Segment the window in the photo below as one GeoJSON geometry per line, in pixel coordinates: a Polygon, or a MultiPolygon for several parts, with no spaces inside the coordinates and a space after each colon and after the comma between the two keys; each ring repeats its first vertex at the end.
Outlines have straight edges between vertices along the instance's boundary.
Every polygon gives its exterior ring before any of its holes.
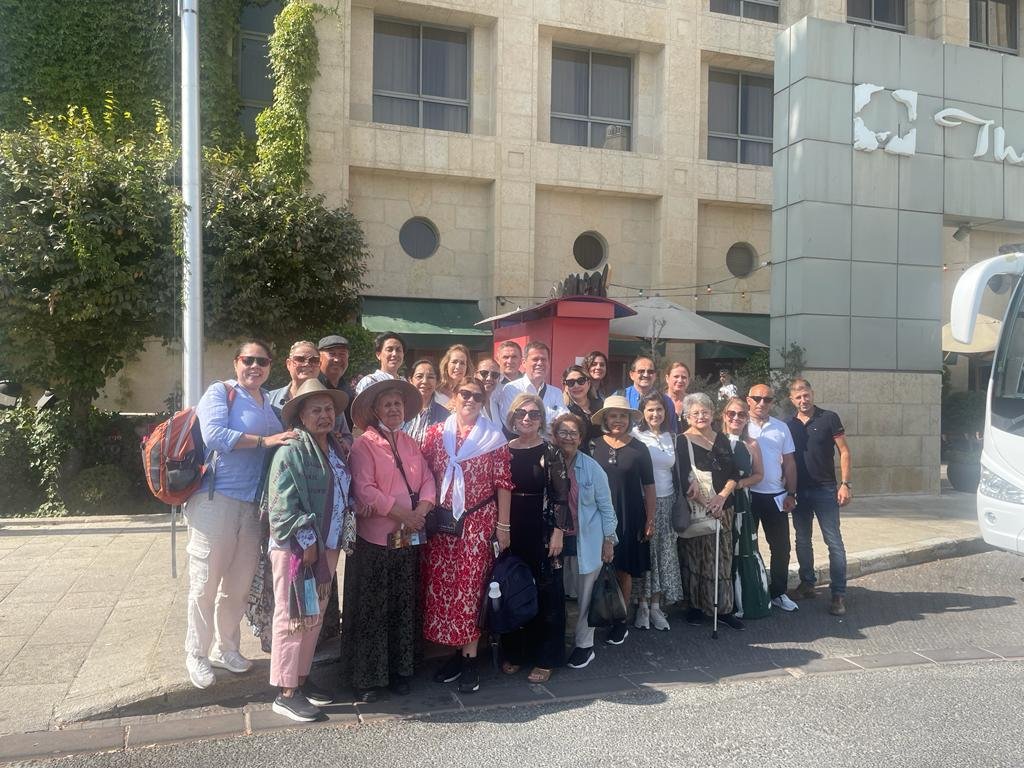
{"type": "Polygon", "coordinates": [[[1012,295],[994,358],[994,372],[991,390],[991,428],[1019,435],[1024,434],[1024,282],[1020,282],[1012,295]]]}
{"type": "Polygon", "coordinates": [[[779,3],[775,0],[710,0],[710,11],[718,13],[727,14],[746,18],[778,23],[779,3]]]}
{"type": "Polygon", "coordinates": [[[415,259],[426,259],[433,255],[439,246],[439,235],[433,223],[427,219],[419,217],[415,217],[405,222],[399,232],[399,241],[404,253],[415,259]]]}
{"type": "Polygon", "coordinates": [[[1015,54],[1017,53],[1017,0],[970,0],[970,40],[972,47],[985,48],[1015,54]]]}
{"type": "Polygon", "coordinates": [[[773,80],[768,77],[712,70],[709,73],[708,100],[708,159],[759,165],[772,165],[773,101],[773,80]]]}
{"type": "Polygon", "coordinates": [[[902,31],[906,32],[906,0],[847,0],[848,20],[852,23],[902,31]]]}
{"type": "Polygon", "coordinates": [[[269,61],[269,36],[273,33],[274,20],[282,7],[282,2],[248,3],[242,9],[239,21],[239,60],[238,83],[241,108],[239,118],[244,134],[255,137],[255,121],[257,114],[272,104],[274,83],[269,61]]]}
{"type": "Polygon", "coordinates": [[[377,122],[467,133],[469,129],[469,34],[465,31],[377,19],[374,28],[373,95],[373,120],[377,122]]]}
{"type": "Polygon", "coordinates": [[[603,238],[595,232],[585,232],[576,239],[573,246],[573,254],[577,263],[585,270],[594,270],[602,263],[605,257],[605,244],[603,238]]]}
{"type": "Polygon", "coordinates": [[[753,271],[755,262],[755,253],[753,247],[746,243],[736,243],[729,248],[726,257],[726,262],[728,270],[734,277],[741,278],[748,276],[753,271]]]}
{"type": "Polygon", "coordinates": [[[627,151],[631,150],[631,94],[632,62],[628,57],[587,50],[555,47],[552,54],[551,119],[550,139],[553,143],[627,151]]]}

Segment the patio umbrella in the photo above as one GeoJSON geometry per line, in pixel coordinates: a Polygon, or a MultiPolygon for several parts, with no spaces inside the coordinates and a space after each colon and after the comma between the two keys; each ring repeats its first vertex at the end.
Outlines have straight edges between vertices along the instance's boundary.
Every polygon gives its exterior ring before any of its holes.
{"type": "Polygon", "coordinates": [[[971,342],[967,344],[958,341],[953,338],[951,330],[951,324],[947,323],[942,328],[942,351],[951,352],[963,354],[975,354],[991,352],[996,349],[1001,330],[1002,321],[986,315],[980,314],[976,318],[971,342]]]}
{"type": "Polygon", "coordinates": [[[695,343],[709,341],[756,347],[766,347],[767,345],[705,318],[662,297],[650,297],[623,302],[636,311],[637,315],[613,319],[610,324],[611,335],[638,337],[654,341],[665,340],[695,343]]]}

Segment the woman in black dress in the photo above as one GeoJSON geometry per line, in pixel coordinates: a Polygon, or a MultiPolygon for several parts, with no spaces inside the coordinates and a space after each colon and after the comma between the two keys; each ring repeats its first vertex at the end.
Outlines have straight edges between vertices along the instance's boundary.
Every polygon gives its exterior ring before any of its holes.
{"type": "MultiPolygon", "coordinates": [[[[604,406],[593,415],[591,422],[602,426],[605,435],[593,441],[590,454],[607,473],[613,503],[618,521],[614,563],[625,602],[629,606],[633,577],[642,577],[650,568],[649,540],[655,527],[656,495],[652,461],[647,447],[629,435],[633,420],[640,418],[639,412],[631,408],[626,397],[615,395],[605,399],[604,406]]],[[[612,627],[606,642],[613,645],[620,645],[628,635],[627,623],[621,622],[612,627]]]]}
{"type": "Polygon", "coordinates": [[[594,413],[601,408],[602,403],[595,393],[593,383],[583,367],[579,365],[573,365],[565,369],[562,377],[564,401],[568,410],[583,419],[588,427],[580,446],[580,450],[589,455],[589,446],[592,440],[602,435],[601,426],[594,424],[591,420],[594,413]]]}
{"type": "Polygon", "coordinates": [[[507,674],[514,674],[526,663],[534,666],[528,678],[531,683],[543,683],[550,679],[553,669],[564,664],[565,646],[565,602],[561,565],[564,529],[572,527],[568,503],[569,481],[561,452],[541,436],[545,427],[545,406],[538,396],[524,393],[517,396],[511,403],[506,426],[517,435],[509,443],[513,488],[509,525],[510,541],[509,552],[523,559],[532,571],[538,590],[538,612],[536,617],[521,628],[503,636],[502,645],[505,659],[501,668],[507,674]]]}

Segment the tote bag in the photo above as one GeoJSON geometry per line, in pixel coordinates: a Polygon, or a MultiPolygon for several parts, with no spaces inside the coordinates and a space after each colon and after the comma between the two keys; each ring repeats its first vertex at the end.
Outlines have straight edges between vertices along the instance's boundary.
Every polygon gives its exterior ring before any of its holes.
{"type": "Polygon", "coordinates": [[[690,524],[678,535],[682,538],[693,538],[715,533],[716,528],[716,520],[709,514],[707,506],[715,494],[712,484],[711,472],[697,469],[695,462],[692,444],[686,437],[692,471],[699,487],[699,491],[696,497],[690,500],[690,524]]]}

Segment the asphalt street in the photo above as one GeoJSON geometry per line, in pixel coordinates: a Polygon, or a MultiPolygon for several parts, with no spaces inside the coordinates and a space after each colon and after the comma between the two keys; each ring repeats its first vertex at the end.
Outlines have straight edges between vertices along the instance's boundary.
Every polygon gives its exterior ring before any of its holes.
{"type": "MultiPolygon", "coordinates": [[[[996,551],[869,576],[851,583],[851,615],[840,622],[828,616],[823,598],[805,605],[788,641],[783,616],[755,631],[727,634],[718,643],[681,631],[677,641],[692,645],[686,656],[774,660],[791,673],[766,679],[747,679],[674,686],[664,680],[629,694],[573,701],[471,709],[406,720],[368,720],[353,727],[326,726],[256,733],[245,737],[65,758],[47,763],[62,768],[104,766],[268,765],[403,766],[603,766],[705,765],[713,761],[729,766],[1017,766],[1024,763],[1020,739],[1024,716],[1020,701],[1024,662],[1000,660],[941,664],[913,658],[909,650],[971,645],[994,650],[1022,645],[1024,614],[1020,606],[1024,559],[996,551]],[[794,663],[809,653],[821,659],[867,653],[891,655],[880,668],[805,675],[794,663]]],[[[636,643],[638,649],[660,639],[649,636],[636,643]]],[[[611,650],[600,655],[608,665],[611,650]]],[[[500,695],[487,702],[501,705],[500,695]]]]}

